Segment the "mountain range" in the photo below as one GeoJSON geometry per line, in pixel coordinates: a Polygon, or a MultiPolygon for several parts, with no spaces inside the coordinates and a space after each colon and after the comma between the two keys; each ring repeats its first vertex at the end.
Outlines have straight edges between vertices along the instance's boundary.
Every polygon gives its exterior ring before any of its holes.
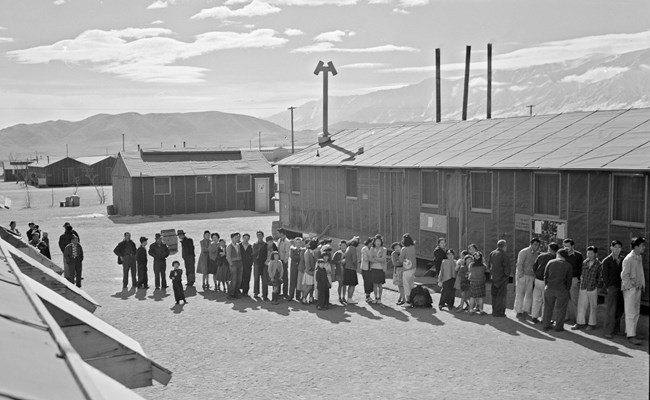
{"type": "MultiPolygon", "coordinates": [[[[56,156],[66,155],[66,143],[70,156],[116,154],[122,147],[122,134],[125,134],[125,148],[136,150],[138,144],[144,147],[182,147],[184,142],[189,147],[257,147],[260,132],[263,146],[282,145],[289,146],[291,141],[286,112],[270,116],[266,120],[250,116],[213,111],[200,112],[156,114],[125,113],[116,115],[100,114],[78,121],[51,121],[34,124],[19,124],[0,130],[0,159],[25,157],[35,152],[56,156]]],[[[493,76],[492,117],[497,118],[527,115],[532,104],[534,114],[551,114],[571,111],[639,107],[650,107],[650,49],[613,56],[592,56],[588,58],[508,70],[495,69],[493,76]]],[[[360,95],[330,97],[329,130],[334,133],[341,129],[435,120],[435,81],[431,78],[408,86],[360,95]]],[[[296,145],[312,144],[322,127],[322,101],[308,102],[296,108],[294,115],[296,145]]],[[[461,116],[463,85],[462,76],[450,76],[454,73],[443,71],[441,102],[442,120],[458,120],[461,116]]],[[[471,71],[468,110],[468,119],[485,118],[487,82],[485,71],[471,71]]]]}
{"type": "MultiPolygon", "coordinates": [[[[614,56],[592,56],[588,58],[508,70],[495,69],[493,73],[492,106],[492,118],[498,118],[527,115],[532,104],[534,114],[549,114],[583,110],[614,109],[650,106],[650,50],[642,50],[614,56]]],[[[433,77],[412,85],[364,94],[329,98],[329,125],[331,134],[342,127],[353,127],[359,124],[383,125],[406,122],[435,120],[435,81],[433,77]]],[[[443,70],[441,82],[441,108],[442,120],[461,120],[463,88],[462,72],[456,77],[443,70]]],[[[487,81],[486,71],[471,71],[468,101],[468,119],[486,118],[487,81]]],[[[297,129],[322,129],[322,100],[304,103],[294,111],[294,122],[297,129]]],[[[286,120],[286,113],[280,113],[266,118],[270,121],[278,123],[286,120]]],[[[330,88],[337,83],[333,78],[330,88]]]]}
{"type": "MultiPolygon", "coordinates": [[[[31,124],[19,124],[0,130],[0,159],[23,158],[38,153],[42,155],[62,156],[66,155],[66,144],[69,156],[79,156],[109,154],[115,154],[122,149],[122,134],[124,134],[125,149],[135,151],[139,145],[145,148],[170,147],[182,147],[184,143],[188,147],[232,147],[245,148],[259,146],[260,131],[262,146],[283,145],[291,145],[290,131],[271,122],[250,116],[212,111],[200,112],[152,114],[126,113],[113,115],[105,114],[95,115],[80,121],[66,121],[62,120],[31,124]]],[[[297,145],[315,141],[316,133],[298,136],[297,145]]]]}

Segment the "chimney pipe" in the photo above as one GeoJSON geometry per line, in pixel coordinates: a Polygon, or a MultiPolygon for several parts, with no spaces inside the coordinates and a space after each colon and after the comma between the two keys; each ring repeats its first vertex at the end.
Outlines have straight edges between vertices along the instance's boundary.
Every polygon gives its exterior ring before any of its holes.
{"type": "Polygon", "coordinates": [[[471,46],[467,45],[466,48],[465,72],[464,79],[463,103],[462,106],[462,119],[463,121],[467,120],[467,115],[468,93],[469,84],[470,64],[471,50],[471,46]]]}
{"type": "Polygon", "coordinates": [[[186,142],[184,140],[183,142],[183,148],[187,147],[186,146],[186,142]]]}
{"type": "Polygon", "coordinates": [[[492,98],[491,94],[492,86],[492,44],[488,42],[487,47],[487,119],[491,119],[491,114],[492,98]]]}
{"type": "Polygon", "coordinates": [[[441,81],[440,74],[441,76],[440,67],[440,48],[436,48],[435,51],[436,75],[436,80],[435,85],[436,91],[436,122],[441,122],[441,103],[440,105],[441,97],[441,81]]]}

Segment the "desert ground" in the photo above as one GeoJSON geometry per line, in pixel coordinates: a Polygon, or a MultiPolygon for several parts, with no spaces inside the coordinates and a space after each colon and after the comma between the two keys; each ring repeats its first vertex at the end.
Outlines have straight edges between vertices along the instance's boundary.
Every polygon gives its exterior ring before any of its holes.
{"type": "MultiPolygon", "coordinates": [[[[591,332],[543,332],[539,325],[517,320],[511,308],[506,319],[453,313],[429,309],[409,309],[395,305],[398,296],[391,282],[387,280],[383,307],[360,303],[355,306],[336,306],[331,310],[317,311],[316,307],[283,301],[278,306],[248,298],[230,301],[221,293],[201,289],[198,275],[198,288],[187,290],[188,305],[175,306],[171,287],[165,292],[149,290],[122,290],[122,271],[111,251],[127,230],[136,239],[143,234],[152,239],[155,232],[168,228],[183,229],[198,243],[204,229],[215,230],[223,235],[235,231],[254,233],[259,228],[267,234],[278,215],[234,212],[166,217],[108,217],[92,187],[80,187],[81,207],[61,209],[57,204],[73,192],[74,188],[30,189],[30,207],[26,208],[26,189],[13,183],[0,183],[0,195],[11,197],[14,206],[9,210],[0,210],[0,225],[15,219],[23,234],[31,220],[51,235],[53,260],[61,262],[61,254],[56,244],[64,222],[69,221],[80,235],[85,254],[83,289],[102,305],[95,314],[138,341],[150,357],[173,372],[172,381],[165,387],[159,385],[135,390],[147,399],[288,398],[463,398],[502,399],[506,398],[627,399],[648,398],[648,340],[641,346],[632,346],[622,337],[605,340],[601,328],[591,332]]],[[[640,327],[647,338],[648,315],[641,315],[640,327]]],[[[331,292],[331,302],[337,301],[335,284],[331,292]]],[[[181,258],[177,254],[170,257],[169,261],[181,258]]],[[[433,294],[435,306],[440,295],[433,294]]],[[[602,307],[598,321],[602,326],[602,307]]],[[[356,298],[361,299],[358,286],[356,298]]]]}

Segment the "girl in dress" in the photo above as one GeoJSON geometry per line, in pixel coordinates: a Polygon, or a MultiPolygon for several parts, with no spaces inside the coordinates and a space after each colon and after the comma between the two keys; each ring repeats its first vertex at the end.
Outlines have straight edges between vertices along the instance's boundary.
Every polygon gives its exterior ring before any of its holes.
{"type": "Polygon", "coordinates": [[[401,305],[405,303],[405,296],[403,284],[403,272],[402,263],[400,259],[400,254],[401,246],[398,242],[394,242],[391,246],[392,251],[391,255],[391,259],[394,270],[393,273],[393,284],[397,286],[399,291],[399,298],[396,304],[401,305]]]}
{"type": "Polygon", "coordinates": [[[378,235],[374,238],[372,247],[369,251],[370,277],[373,284],[374,302],[376,304],[381,305],[381,299],[383,291],[383,285],[385,282],[385,275],[387,263],[386,260],[386,250],[383,246],[383,240],[381,236],[378,235]]]}
{"type": "Polygon", "coordinates": [[[223,291],[228,293],[229,270],[229,266],[228,262],[226,258],[226,243],[224,239],[220,239],[218,242],[217,257],[217,272],[216,276],[217,284],[217,291],[220,290],[219,287],[223,286],[223,291]]]}
{"type": "Polygon", "coordinates": [[[345,257],[345,253],[347,249],[347,242],[343,239],[339,244],[339,250],[336,251],[332,259],[332,264],[335,270],[335,278],[338,283],[338,290],[339,302],[344,305],[346,304],[345,299],[344,271],[345,257]]]}
{"type": "MultiPolygon", "coordinates": [[[[215,288],[216,292],[218,289],[217,277],[218,267],[218,263],[219,243],[220,235],[214,231],[211,236],[211,241],[208,248],[208,258],[207,269],[205,275],[207,278],[209,274],[212,274],[215,288]]],[[[206,289],[209,289],[209,277],[206,283],[206,289]]]]}
{"type": "Polygon", "coordinates": [[[472,257],[473,259],[469,266],[470,294],[470,313],[478,313],[482,315],[487,314],[483,310],[484,297],[486,296],[486,289],[485,285],[486,279],[485,277],[486,267],[483,262],[483,258],[481,253],[477,251],[472,257]]]}
{"type": "Polygon", "coordinates": [[[317,306],[318,310],[329,309],[329,293],[331,286],[331,275],[332,267],[330,263],[330,252],[324,251],[322,254],[322,258],[318,260],[316,268],[316,275],[315,280],[318,287],[319,294],[317,306]]]}
{"type": "Polygon", "coordinates": [[[177,305],[182,300],[186,304],[187,302],[185,298],[182,282],[182,275],[183,271],[180,268],[180,262],[175,259],[172,263],[173,270],[170,273],[169,277],[172,283],[172,286],[176,303],[177,305]]]}
{"type": "Polygon", "coordinates": [[[203,239],[200,242],[200,253],[197,265],[197,273],[201,273],[203,282],[202,289],[209,289],[209,274],[208,270],[209,260],[209,247],[211,242],[210,237],[210,231],[206,230],[203,235],[203,239]]]}
{"type": "Polygon", "coordinates": [[[271,259],[268,266],[269,281],[269,285],[272,286],[272,304],[276,305],[279,304],[279,295],[280,287],[282,283],[283,265],[278,251],[273,251],[271,254],[271,259]]]}
{"type": "Polygon", "coordinates": [[[468,267],[473,258],[467,250],[463,250],[459,259],[456,264],[455,270],[456,274],[456,278],[454,286],[454,289],[461,293],[461,302],[454,312],[469,311],[469,292],[470,288],[469,277],[469,271],[468,267]]]}
{"type": "Polygon", "coordinates": [[[454,308],[455,294],[455,290],[454,286],[455,280],[455,268],[456,264],[455,257],[455,253],[453,249],[447,249],[447,259],[443,260],[441,264],[440,272],[438,276],[438,283],[442,288],[439,304],[439,308],[442,312],[442,307],[447,307],[450,311],[454,308]]]}
{"type": "Polygon", "coordinates": [[[355,237],[348,242],[348,246],[345,251],[343,259],[344,261],[343,280],[343,284],[347,289],[347,299],[345,303],[353,305],[357,303],[353,299],[353,297],[356,285],[358,285],[358,278],[357,273],[358,259],[357,255],[358,237],[355,237]]]}
{"type": "Polygon", "coordinates": [[[314,251],[318,246],[318,239],[312,239],[309,243],[308,247],[305,252],[304,256],[305,264],[305,269],[303,277],[303,295],[302,304],[309,304],[313,302],[313,292],[315,280],[314,279],[316,260],[314,257],[314,251]]]}

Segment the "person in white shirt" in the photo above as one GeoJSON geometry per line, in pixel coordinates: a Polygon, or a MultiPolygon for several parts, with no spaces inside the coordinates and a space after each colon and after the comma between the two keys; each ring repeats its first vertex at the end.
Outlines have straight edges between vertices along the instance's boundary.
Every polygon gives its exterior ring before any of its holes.
{"type": "Polygon", "coordinates": [[[624,259],[622,264],[621,281],[622,279],[621,289],[623,293],[626,333],[628,340],[635,345],[641,345],[644,338],[636,334],[637,325],[639,317],[641,296],[645,287],[645,281],[642,256],[645,250],[645,238],[639,237],[631,239],[631,246],[632,250],[624,259]]]}
{"type": "Polygon", "coordinates": [[[286,298],[288,297],[289,289],[289,269],[288,269],[291,250],[291,244],[290,240],[286,236],[286,232],[283,228],[278,229],[279,239],[277,243],[278,250],[283,267],[282,279],[282,283],[281,294],[286,298]]]}

